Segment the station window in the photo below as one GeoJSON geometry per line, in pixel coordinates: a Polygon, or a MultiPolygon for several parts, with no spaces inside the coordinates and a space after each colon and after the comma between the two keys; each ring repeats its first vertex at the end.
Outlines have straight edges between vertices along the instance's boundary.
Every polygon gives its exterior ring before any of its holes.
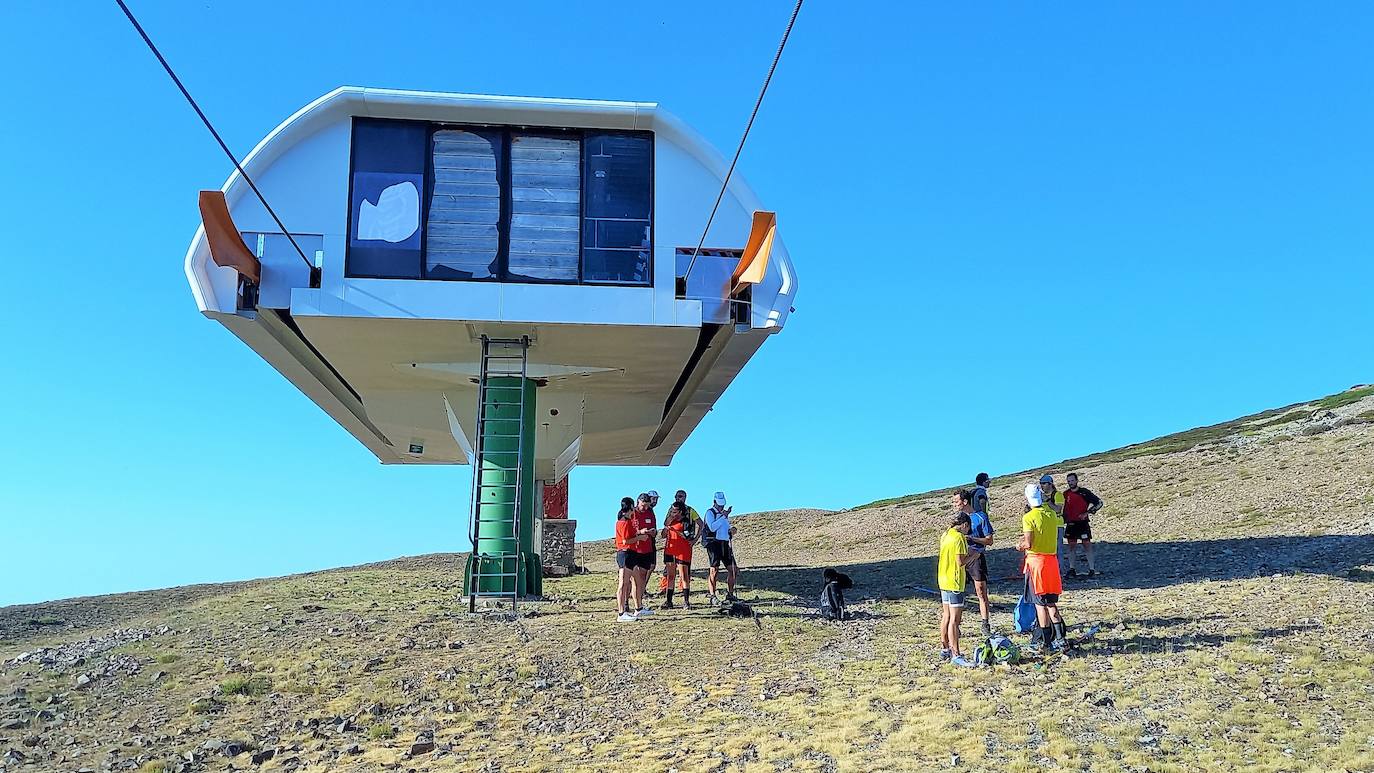
{"type": "Polygon", "coordinates": [[[652,137],[647,133],[445,125],[375,119],[354,119],[347,276],[361,277],[520,282],[648,285],[652,284],[652,137]]]}

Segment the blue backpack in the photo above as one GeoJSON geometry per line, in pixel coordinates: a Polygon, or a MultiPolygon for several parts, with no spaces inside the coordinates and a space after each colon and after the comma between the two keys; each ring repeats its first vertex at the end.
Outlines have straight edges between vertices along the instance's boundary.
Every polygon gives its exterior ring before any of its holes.
{"type": "Polygon", "coordinates": [[[1032,632],[1037,623],[1036,613],[1034,604],[1029,599],[1030,593],[1029,578],[1027,577],[1023,586],[1023,592],[1015,607],[1014,614],[1014,620],[1015,630],[1020,633],[1032,632]]]}

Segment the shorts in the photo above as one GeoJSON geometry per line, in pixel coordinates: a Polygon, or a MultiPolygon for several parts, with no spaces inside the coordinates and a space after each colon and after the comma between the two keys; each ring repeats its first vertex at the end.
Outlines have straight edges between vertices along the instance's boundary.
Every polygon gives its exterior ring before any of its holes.
{"type": "Polygon", "coordinates": [[[988,575],[986,556],[984,553],[980,553],[977,559],[967,566],[968,578],[976,582],[986,582],[988,575]]]}
{"type": "Polygon", "coordinates": [[[673,556],[665,550],[663,554],[663,564],[665,568],[672,564],[677,564],[690,568],[691,564],[691,555],[689,552],[685,558],[673,556]]]}
{"type": "Polygon", "coordinates": [[[941,603],[953,607],[961,607],[964,605],[965,591],[951,591],[941,590],[941,603]]]}
{"type": "Polygon", "coordinates": [[[728,568],[736,565],[731,542],[727,541],[714,540],[706,543],[705,542],[710,568],[717,568],[723,565],[728,568]]]}
{"type": "Polygon", "coordinates": [[[1085,519],[1080,521],[1070,522],[1066,524],[1064,536],[1067,541],[1092,541],[1091,525],[1089,520],[1085,519]]]}
{"type": "Polygon", "coordinates": [[[645,553],[627,550],[621,550],[616,552],[616,563],[619,568],[633,570],[638,569],[653,570],[655,562],[653,553],[645,553]]]}
{"type": "Polygon", "coordinates": [[[1030,600],[1037,605],[1052,605],[1057,603],[1058,597],[1062,592],[1062,585],[1057,556],[1027,552],[1025,562],[1025,569],[1027,577],[1030,600]]]}

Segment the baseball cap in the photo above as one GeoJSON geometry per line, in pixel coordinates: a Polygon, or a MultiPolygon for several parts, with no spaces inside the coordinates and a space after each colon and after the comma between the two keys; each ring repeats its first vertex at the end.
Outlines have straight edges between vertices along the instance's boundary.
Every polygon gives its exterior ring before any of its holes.
{"type": "Polygon", "coordinates": [[[727,502],[724,492],[718,491],[714,493],[713,498],[714,503],[719,506],[726,506],[727,502]]]}
{"type": "Polygon", "coordinates": [[[655,490],[651,490],[647,492],[648,497],[656,499],[659,498],[659,493],[655,490]]]}
{"type": "Polygon", "coordinates": [[[1041,476],[1039,480],[1040,483],[1053,483],[1053,476],[1047,473],[1041,476]]]}
{"type": "Polygon", "coordinates": [[[1024,494],[1028,504],[1032,507],[1039,507],[1042,503],[1042,494],[1037,484],[1032,483],[1025,486],[1024,494]]]}

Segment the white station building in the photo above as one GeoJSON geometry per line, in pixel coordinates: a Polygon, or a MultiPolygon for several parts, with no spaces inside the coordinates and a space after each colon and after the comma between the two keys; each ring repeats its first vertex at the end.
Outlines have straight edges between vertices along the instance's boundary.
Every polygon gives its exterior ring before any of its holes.
{"type": "Polygon", "coordinates": [[[185,272],[198,307],[260,355],[386,464],[470,464],[481,454],[479,383],[484,381],[483,338],[519,354],[518,366],[537,396],[521,420],[532,428],[534,449],[522,448],[520,464],[544,486],[560,484],[575,465],[666,465],[752,355],[787,323],[798,284],[773,213],[765,210],[743,179],[733,175],[702,249],[692,257],[726,173],[727,161],[684,123],[653,103],[487,96],[342,87],[314,101],[273,129],[241,163],[291,233],[305,260],[236,171],[220,189],[201,193],[202,222],[185,256],[185,272]]]}

